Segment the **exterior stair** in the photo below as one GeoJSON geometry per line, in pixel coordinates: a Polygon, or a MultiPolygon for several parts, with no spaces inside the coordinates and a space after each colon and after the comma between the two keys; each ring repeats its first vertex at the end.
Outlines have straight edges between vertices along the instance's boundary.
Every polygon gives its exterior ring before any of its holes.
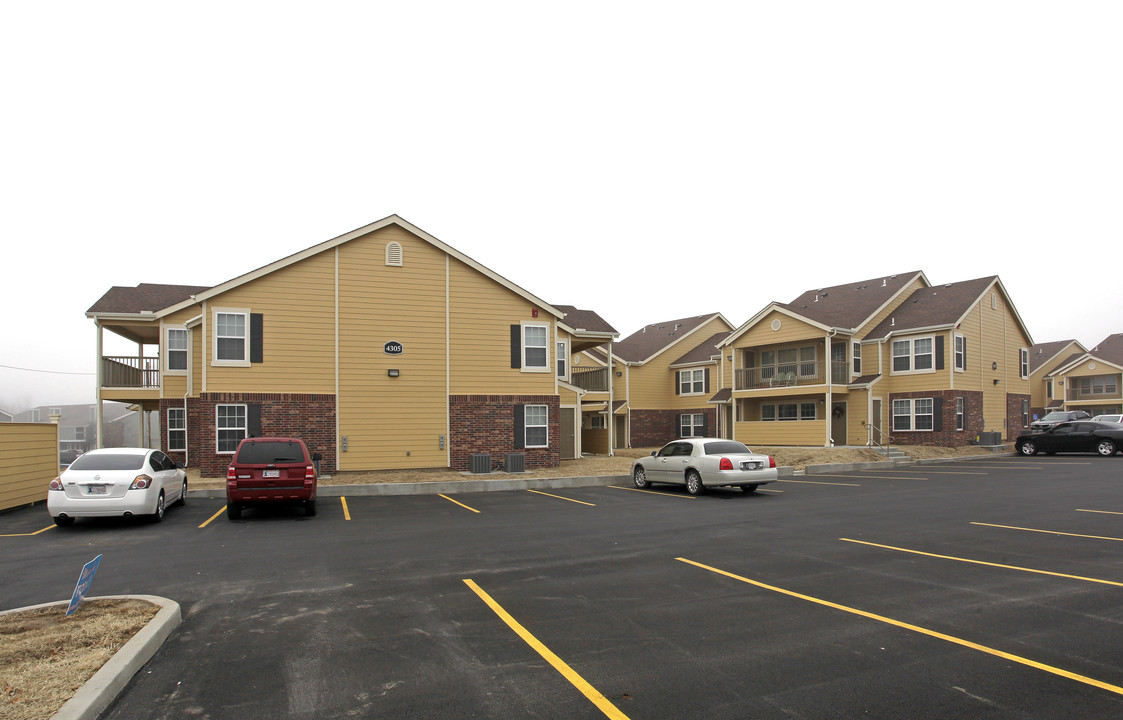
{"type": "Polygon", "coordinates": [[[886,456],[887,459],[893,462],[902,462],[909,461],[910,457],[905,453],[899,449],[889,446],[878,448],[878,452],[886,456]]]}

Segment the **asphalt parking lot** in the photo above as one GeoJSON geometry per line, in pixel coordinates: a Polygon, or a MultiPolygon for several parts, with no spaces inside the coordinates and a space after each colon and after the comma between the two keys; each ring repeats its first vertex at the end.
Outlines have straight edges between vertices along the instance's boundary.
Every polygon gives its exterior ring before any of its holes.
{"type": "Polygon", "coordinates": [[[306,519],[299,510],[248,511],[238,523],[224,517],[222,500],[192,498],[155,526],[136,521],[81,521],[71,528],[53,528],[43,505],[0,515],[0,608],[68,599],[83,562],[104,555],[90,595],[149,594],[181,603],[184,621],[103,717],[116,720],[171,717],[230,718],[976,718],[1121,717],[1123,709],[1123,457],[1067,456],[987,457],[961,462],[788,478],[753,496],[722,488],[695,499],[668,485],[641,492],[626,485],[451,495],[320,498],[318,516],[306,519]]]}

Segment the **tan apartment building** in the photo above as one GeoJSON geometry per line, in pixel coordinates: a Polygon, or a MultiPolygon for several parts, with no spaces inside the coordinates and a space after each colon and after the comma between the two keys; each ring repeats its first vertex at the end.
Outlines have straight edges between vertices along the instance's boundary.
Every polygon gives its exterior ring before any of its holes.
{"type": "Polygon", "coordinates": [[[1041,412],[1052,410],[1083,410],[1093,416],[1123,412],[1123,334],[1112,334],[1089,350],[1073,340],[1043,345],[1042,355],[1052,352],[1050,359],[1039,367],[1041,373],[1035,373],[1034,398],[1043,397],[1041,412]]]}
{"type": "Polygon", "coordinates": [[[573,383],[572,354],[603,345],[609,348],[617,333],[593,311],[562,311],[397,216],[391,216],[212,287],[150,284],[112,288],[86,312],[98,327],[98,401],[118,400],[161,412],[162,448],[177,461],[200,468],[205,476],[223,475],[236,444],[245,436],[292,435],[304,438],[325,472],[440,467],[468,470],[471,455],[520,455],[528,468],[558,465],[561,458],[581,455],[580,413],[590,391],[573,383]],[[105,331],[136,343],[136,355],[103,357],[105,331]]]}
{"type": "Polygon", "coordinates": [[[1080,342],[1075,339],[1038,343],[1030,348],[1030,366],[1031,414],[1042,417],[1050,411],[1061,409],[1062,400],[1058,392],[1059,388],[1052,374],[1060,367],[1083,355],[1087,350],[1080,342]]]}

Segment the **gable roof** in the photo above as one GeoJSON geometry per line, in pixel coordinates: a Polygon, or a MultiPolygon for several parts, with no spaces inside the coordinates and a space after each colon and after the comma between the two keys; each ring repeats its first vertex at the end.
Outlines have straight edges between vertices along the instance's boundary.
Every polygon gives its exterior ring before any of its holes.
{"type": "Polygon", "coordinates": [[[730,326],[721,313],[710,313],[708,314],[656,323],[647,325],[613,346],[614,355],[630,363],[644,363],[671,347],[714,318],[720,318],[730,326]]]}
{"type": "Polygon", "coordinates": [[[555,304],[552,306],[563,313],[562,323],[571,330],[577,332],[582,332],[618,335],[617,330],[595,312],[590,310],[582,310],[570,305],[555,304]]]}
{"type": "Polygon", "coordinates": [[[157,317],[162,317],[194,304],[202,302],[276,271],[375,231],[391,226],[398,226],[526,299],[546,312],[560,319],[563,314],[553,306],[417,227],[395,214],[311,247],[209,288],[197,288],[197,292],[184,294],[180,298],[158,308],[120,311],[99,310],[100,301],[86,313],[89,318],[106,313],[136,314],[154,312],[157,317]]]}
{"type": "Polygon", "coordinates": [[[791,302],[778,304],[778,306],[830,328],[857,330],[916,278],[926,279],[920,270],[907,273],[894,275],[824,288],[808,290],[791,302]]]}
{"type": "Polygon", "coordinates": [[[990,287],[998,281],[997,275],[971,280],[917,289],[887,317],[867,334],[869,338],[884,338],[895,332],[941,327],[956,326],[990,287]]]}
{"type": "Polygon", "coordinates": [[[712,335],[701,342],[693,349],[671,363],[672,367],[677,365],[712,362],[715,355],[720,355],[719,345],[729,336],[731,331],[723,331],[712,335]]]}
{"type": "Polygon", "coordinates": [[[1030,354],[1030,365],[1031,373],[1035,371],[1047,363],[1068,347],[1074,344],[1079,347],[1082,351],[1086,351],[1083,345],[1074,339],[1066,339],[1068,340],[1055,341],[1043,343],[1038,343],[1032,346],[1030,354]]]}
{"type": "Polygon", "coordinates": [[[193,296],[208,289],[208,286],[196,286],[161,284],[142,283],[134,287],[114,286],[87,310],[87,315],[154,313],[162,309],[189,299],[193,296]]]}
{"type": "Polygon", "coordinates": [[[1114,334],[1109,336],[1089,350],[1082,353],[1076,353],[1068,357],[1051,372],[1047,377],[1063,375],[1070,370],[1088,360],[1097,360],[1111,364],[1123,369],[1123,334],[1114,334]]]}

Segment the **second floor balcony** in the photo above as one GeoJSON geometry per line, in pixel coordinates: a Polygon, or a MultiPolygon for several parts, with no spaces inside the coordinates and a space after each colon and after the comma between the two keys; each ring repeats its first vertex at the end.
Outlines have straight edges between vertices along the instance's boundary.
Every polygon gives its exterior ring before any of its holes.
{"type": "Polygon", "coordinates": [[[593,368],[575,368],[571,369],[571,383],[587,391],[598,392],[608,392],[609,388],[609,374],[608,369],[603,367],[593,368]]]}
{"type": "Polygon", "coordinates": [[[107,356],[101,358],[102,387],[125,388],[148,388],[152,389],[160,387],[160,363],[159,358],[147,357],[107,356]]]}
{"type": "Polygon", "coordinates": [[[809,361],[752,368],[743,368],[735,371],[734,390],[750,390],[827,384],[829,376],[830,384],[847,384],[850,379],[848,363],[839,361],[809,361]]]}

